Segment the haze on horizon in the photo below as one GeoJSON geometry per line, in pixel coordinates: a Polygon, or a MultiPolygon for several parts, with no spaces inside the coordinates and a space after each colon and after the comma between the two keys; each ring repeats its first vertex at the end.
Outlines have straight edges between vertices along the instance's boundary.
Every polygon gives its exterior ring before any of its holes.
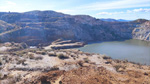
{"type": "Polygon", "coordinates": [[[120,19],[133,20],[141,18],[145,19],[149,19],[150,21],[150,0],[104,0],[106,1],[102,0],[65,0],[28,0],[0,0],[0,12],[25,12],[35,10],[51,10],[64,13],[66,14],[77,15],[81,14],[84,15],[89,15],[98,18],[107,18],[120,19]]]}

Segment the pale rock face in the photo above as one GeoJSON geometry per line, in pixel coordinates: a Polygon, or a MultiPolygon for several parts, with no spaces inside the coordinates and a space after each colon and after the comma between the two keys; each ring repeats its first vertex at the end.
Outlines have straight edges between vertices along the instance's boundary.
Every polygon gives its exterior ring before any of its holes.
{"type": "Polygon", "coordinates": [[[146,22],[133,30],[132,35],[133,33],[133,38],[136,39],[144,40],[149,41],[150,41],[150,21],[148,21],[146,22]]]}

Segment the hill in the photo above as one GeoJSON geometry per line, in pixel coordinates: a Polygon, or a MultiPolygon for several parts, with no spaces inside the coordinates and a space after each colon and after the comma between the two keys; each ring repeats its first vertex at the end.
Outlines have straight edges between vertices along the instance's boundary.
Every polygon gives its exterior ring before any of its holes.
{"type": "Polygon", "coordinates": [[[143,23],[148,20],[125,22],[109,22],[103,21],[87,15],[70,15],[57,12],[53,11],[29,11],[31,12],[19,13],[0,13],[0,20],[2,20],[0,23],[0,27],[4,23],[11,25],[15,25],[15,27],[9,27],[11,28],[7,30],[8,27],[7,26],[3,26],[4,31],[1,30],[0,39],[1,42],[25,42],[30,45],[37,45],[41,43],[49,43],[55,40],[60,39],[68,40],[81,41],[87,42],[106,41],[116,40],[131,39],[132,37],[132,32],[138,25],[143,24],[143,23]]]}

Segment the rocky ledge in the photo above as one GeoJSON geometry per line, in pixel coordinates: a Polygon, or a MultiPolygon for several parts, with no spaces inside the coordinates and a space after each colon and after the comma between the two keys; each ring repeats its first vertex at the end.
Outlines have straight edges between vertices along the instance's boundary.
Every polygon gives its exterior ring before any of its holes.
{"type": "Polygon", "coordinates": [[[48,48],[55,49],[66,49],[73,48],[82,47],[86,44],[83,42],[77,42],[70,40],[63,40],[65,41],[61,40],[57,40],[57,41],[52,42],[52,44],[44,48],[46,49],[50,49],[48,48]]]}

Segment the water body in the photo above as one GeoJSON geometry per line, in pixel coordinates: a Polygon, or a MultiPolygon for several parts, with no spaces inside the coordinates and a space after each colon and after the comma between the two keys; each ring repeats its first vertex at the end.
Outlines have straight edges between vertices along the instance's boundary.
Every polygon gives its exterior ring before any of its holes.
{"type": "Polygon", "coordinates": [[[83,47],[82,47],[78,49],[85,52],[94,53],[104,54],[113,58],[114,59],[119,59],[124,60],[126,59],[133,62],[144,64],[150,65],[150,42],[138,40],[136,40],[130,39],[132,40],[118,41],[104,42],[94,43],[86,45],[83,47]]]}

